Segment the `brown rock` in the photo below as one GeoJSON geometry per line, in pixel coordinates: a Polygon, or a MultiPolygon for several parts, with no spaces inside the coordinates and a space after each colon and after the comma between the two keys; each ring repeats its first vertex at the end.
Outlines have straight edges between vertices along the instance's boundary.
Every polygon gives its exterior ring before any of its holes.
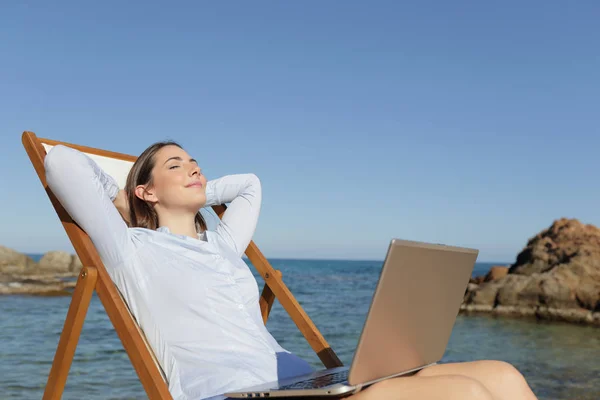
{"type": "Polygon", "coordinates": [[[76,283],[77,282],[11,282],[9,283],[0,283],[0,295],[40,295],[47,296],[70,295],[70,289],[75,287],[76,283]]]}
{"type": "Polygon", "coordinates": [[[561,265],[553,269],[548,275],[552,276],[565,285],[571,288],[577,287],[581,282],[581,276],[588,275],[585,271],[586,267],[582,269],[579,268],[579,262],[574,262],[570,264],[561,265]]]}
{"type": "Polygon", "coordinates": [[[36,263],[29,257],[12,249],[0,245],[0,273],[9,273],[26,270],[35,267],[36,263]]]}
{"type": "Polygon", "coordinates": [[[495,305],[498,289],[502,286],[493,282],[488,284],[478,286],[475,290],[469,291],[466,295],[466,302],[470,304],[481,305],[495,305]]]}
{"type": "Polygon", "coordinates": [[[536,310],[530,307],[510,306],[505,306],[499,305],[492,310],[495,315],[499,315],[525,317],[530,317],[535,316],[536,310]]]}
{"type": "Polygon", "coordinates": [[[508,275],[495,283],[499,286],[498,293],[497,304],[507,306],[512,306],[535,305],[537,302],[537,294],[535,290],[537,283],[532,277],[513,275],[508,275]]]}
{"type": "Polygon", "coordinates": [[[64,252],[48,252],[42,258],[39,264],[34,262],[31,258],[0,245],[0,295],[20,294],[35,295],[70,295],[69,289],[75,286],[76,277],[81,269],[81,263],[78,257],[64,252]]]}
{"type": "Polygon", "coordinates": [[[574,219],[560,219],[528,241],[527,245],[518,255],[515,262],[508,270],[492,269],[483,280],[471,280],[476,286],[469,285],[465,294],[464,310],[481,309],[482,305],[493,305],[491,312],[500,315],[533,315],[537,318],[556,319],[580,323],[589,323],[596,324],[600,310],[600,229],[592,225],[585,225],[574,219]]]}
{"type": "Polygon", "coordinates": [[[467,292],[472,292],[478,289],[478,284],[473,283],[469,283],[467,287],[467,292]]]}
{"type": "Polygon", "coordinates": [[[78,256],[76,255],[72,255],[71,264],[70,262],[69,271],[72,272],[79,273],[82,267],[82,264],[78,256]]]}
{"type": "Polygon", "coordinates": [[[516,261],[510,268],[510,273],[529,275],[548,271],[561,264],[567,264],[574,258],[581,256],[586,257],[596,257],[600,255],[600,229],[592,225],[585,225],[575,219],[567,219],[563,218],[554,222],[551,226],[529,240],[526,246],[517,257],[516,261]]]}
{"type": "Polygon", "coordinates": [[[562,281],[551,275],[549,276],[544,276],[540,279],[538,288],[539,296],[538,300],[540,305],[557,309],[566,308],[564,309],[572,308],[574,309],[579,308],[579,304],[577,303],[575,295],[571,288],[562,281]]]}
{"type": "Polygon", "coordinates": [[[504,277],[508,274],[509,268],[505,266],[493,266],[485,277],[483,282],[487,282],[497,280],[504,277]]]}
{"type": "Polygon", "coordinates": [[[485,276],[476,276],[478,277],[474,277],[470,278],[469,283],[473,284],[478,285],[484,282],[485,276]]]}
{"type": "Polygon", "coordinates": [[[39,264],[39,268],[40,272],[50,272],[64,273],[71,272],[72,257],[70,253],[59,251],[52,251],[47,253],[40,259],[39,264]]]}
{"type": "Polygon", "coordinates": [[[581,285],[577,290],[575,294],[576,299],[579,305],[582,307],[596,312],[600,312],[600,282],[586,282],[581,285]]]}

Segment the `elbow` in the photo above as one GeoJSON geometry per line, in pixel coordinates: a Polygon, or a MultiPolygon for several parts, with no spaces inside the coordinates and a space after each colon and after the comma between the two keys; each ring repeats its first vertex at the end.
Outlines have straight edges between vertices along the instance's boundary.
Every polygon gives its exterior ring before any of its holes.
{"type": "Polygon", "coordinates": [[[252,173],[248,174],[247,175],[247,192],[260,196],[262,192],[262,186],[261,181],[256,174],[252,173]]]}
{"type": "Polygon", "coordinates": [[[249,184],[252,186],[260,187],[261,186],[261,182],[259,178],[256,174],[252,173],[248,173],[250,174],[247,174],[249,184]]]}
{"type": "Polygon", "coordinates": [[[253,173],[247,173],[242,175],[238,175],[239,179],[240,177],[239,185],[240,183],[239,190],[236,196],[248,200],[252,204],[260,204],[262,200],[262,189],[261,182],[257,175],[253,173]]]}
{"type": "Polygon", "coordinates": [[[69,163],[69,158],[73,156],[74,150],[66,146],[62,145],[57,145],[52,147],[45,157],[44,162],[44,166],[47,171],[51,171],[55,169],[60,168],[69,163]]]}
{"type": "Polygon", "coordinates": [[[68,163],[67,156],[68,158],[68,148],[63,145],[56,145],[48,152],[44,159],[44,167],[47,181],[49,185],[51,185],[54,177],[59,176],[64,172],[65,167],[68,163]]]}
{"type": "Polygon", "coordinates": [[[52,189],[52,185],[64,180],[78,172],[82,171],[78,171],[79,167],[84,165],[83,154],[76,150],[63,145],[56,145],[48,152],[44,159],[44,165],[47,183],[52,189]]]}

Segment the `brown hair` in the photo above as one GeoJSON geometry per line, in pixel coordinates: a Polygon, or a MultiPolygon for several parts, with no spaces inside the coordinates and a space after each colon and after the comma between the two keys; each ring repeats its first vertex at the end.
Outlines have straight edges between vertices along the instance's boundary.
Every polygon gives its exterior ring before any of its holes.
{"type": "MultiPolygon", "coordinates": [[[[129,227],[140,227],[155,230],[158,228],[158,216],[151,204],[139,198],[135,194],[135,188],[139,185],[152,185],[152,171],[155,165],[155,154],[162,148],[166,146],[175,146],[182,148],[179,144],[173,141],[156,142],[150,146],[137,158],[128,174],[124,190],[126,194],[129,210],[129,227]]],[[[199,232],[206,230],[207,226],[203,216],[198,212],[195,217],[196,230],[199,232]]]]}

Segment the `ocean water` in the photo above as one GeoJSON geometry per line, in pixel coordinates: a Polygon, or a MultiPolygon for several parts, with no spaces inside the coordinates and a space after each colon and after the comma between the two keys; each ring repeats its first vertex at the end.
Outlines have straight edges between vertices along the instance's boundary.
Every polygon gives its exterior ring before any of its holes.
{"type": "MultiPolygon", "coordinates": [[[[530,320],[502,319],[486,316],[461,316],[457,318],[451,338],[442,362],[457,362],[487,359],[503,360],[512,363],[524,374],[539,399],[574,399],[585,400],[600,399],[600,329],[557,323],[542,323],[530,320]]],[[[283,279],[346,366],[350,363],[381,268],[381,262],[310,260],[270,260],[273,266],[283,272],[283,279]]],[[[0,399],[30,399],[41,398],[70,300],[65,297],[0,296],[0,399]]],[[[145,393],[99,300],[95,297],[91,304],[70,372],[63,399],[145,399],[145,393]]],[[[287,349],[303,357],[318,368],[321,364],[282,307],[276,302],[267,326],[279,342],[287,349]]],[[[491,264],[477,264],[475,274],[485,273],[491,264]]]]}

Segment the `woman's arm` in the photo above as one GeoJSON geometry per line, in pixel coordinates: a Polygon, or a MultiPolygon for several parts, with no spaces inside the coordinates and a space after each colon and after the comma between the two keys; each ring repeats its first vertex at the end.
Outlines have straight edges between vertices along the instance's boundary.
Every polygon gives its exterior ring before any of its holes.
{"type": "Polygon", "coordinates": [[[44,163],[48,185],[61,204],[74,220],[90,237],[107,269],[113,268],[122,262],[127,255],[131,253],[133,247],[130,238],[127,226],[113,202],[117,197],[119,190],[118,186],[112,177],[107,174],[90,158],[80,151],[61,145],[57,145],[46,155],[44,163]]]}
{"type": "Polygon", "coordinates": [[[215,231],[237,252],[241,258],[250,242],[255,231],[260,212],[262,197],[262,192],[260,180],[255,174],[238,174],[226,176],[207,182],[206,194],[207,198],[206,206],[230,203],[215,231]]]}

